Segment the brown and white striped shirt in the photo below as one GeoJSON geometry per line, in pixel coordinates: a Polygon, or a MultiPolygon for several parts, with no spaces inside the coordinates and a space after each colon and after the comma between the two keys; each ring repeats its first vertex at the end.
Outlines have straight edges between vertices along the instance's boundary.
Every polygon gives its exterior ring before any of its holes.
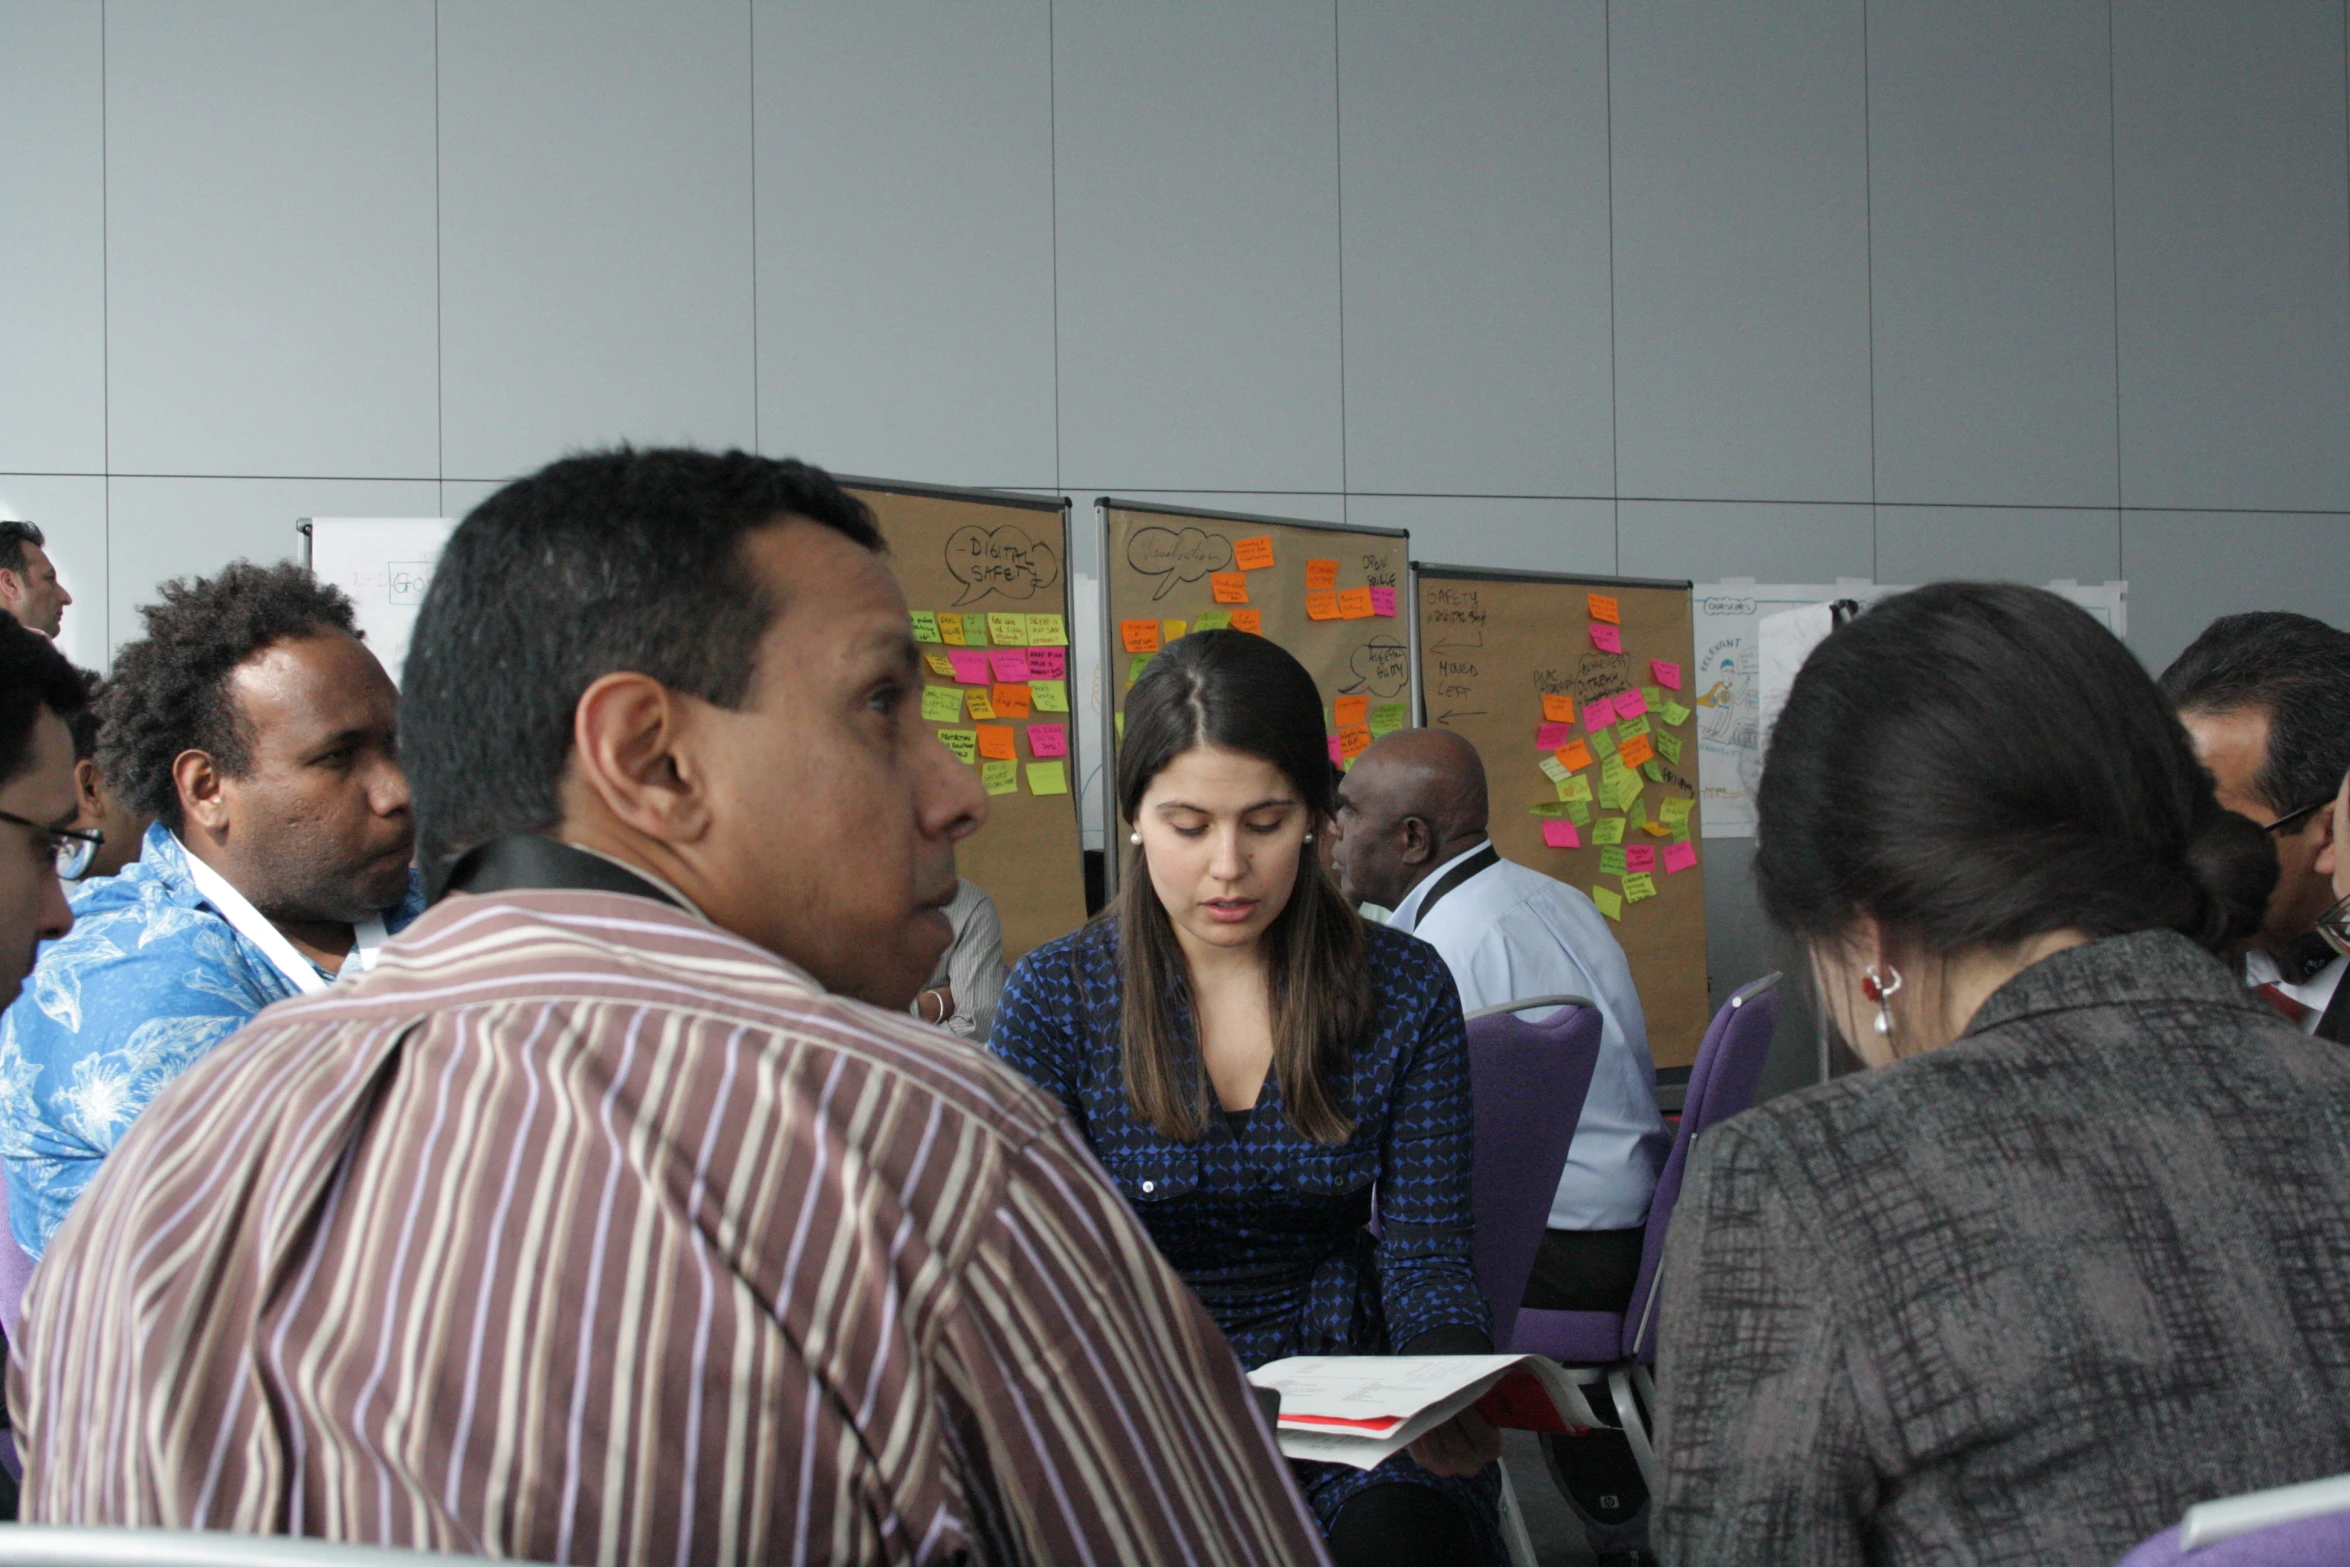
{"type": "Polygon", "coordinates": [[[538,890],[450,898],[389,945],[367,979],[270,1009],[170,1085],[129,1133],[60,1232],[32,1284],[8,1375],[25,1458],[28,1520],[275,1532],[568,1563],[902,1562],[1314,1562],[1323,1549],[1228,1348],[1045,1095],[970,1047],[898,1015],[833,996],[775,957],[662,902],[601,892],[538,890]]]}

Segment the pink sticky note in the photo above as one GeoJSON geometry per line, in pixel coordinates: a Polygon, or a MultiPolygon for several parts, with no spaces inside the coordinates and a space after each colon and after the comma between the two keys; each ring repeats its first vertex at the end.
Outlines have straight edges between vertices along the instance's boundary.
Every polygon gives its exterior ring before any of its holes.
{"type": "Polygon", "coordinates": [[[1032,723],[1026,729],[1031,754],[1038,758],[1065,757],[1068,753],[1066,726],[1060,723],[1032,723]]]}
{"type": "Polygon", "coordinates": [[[1057,647],[1034,647],[1027,650],[1026,655],[1029,673],[1025,678],[1032,680],[1061,680],[1066,678],[1066,649],[1057,647]]]}
{"type": "Polygon", "coordinates": [[[1637,845],[1624,848],[1627,873],[1652,873],[1655,869],[1655,850],[1652,846],[1637,845]]]}
{"type": "Polygon", "coordinates": [[[1393,618],[1396,614],[1396,590],[1391,587],[1382,587],[1374,586],[1369,589],[1374,616],[1393,618]]]}
{"type": "Polygon", "coordinates": [[[988,656],[985,652],[977,650],[949,650],[948,654],[958,683],[969,685],[988,685],[991,679],[988,656]]]}
{"type": "Polygon", "coordinates": [[[1636,690],[1627,689],[1613,700],[1618,720],[1644,716],[1648,711],[1644,697],[1636,690]]]}
{"type": "Polygon", "coordinates": [[[1594,623],[1589,628],[1590,640],[1597,650],[1613,654],[1621,654],[1623,650],[1620,627],[1601,623],[1594,623]]]}
{"type": "Polygon", "coordinates": [[[1565,723],[1542,723],[1538,728],[1536,744],[1539,750],[1554,751],[1568,744],[1572,738],[1572,725],[1565,723]]]}
{"type": "Polygon", "coordinates": [[[1663,869],[1669,874],[1695,868],[1697,857],[1695,846],[1689,842],[1677,842],[1666,845],[1662,854],[1663,869]]]}
{"type": "Polygon", "coordinates": [[[1341,765],[1343,761],[1340,739],[1335,735],[1327,736],[1329,757],[1332,765],[1341,765]]]}
{"type": "Polygon", "coordinates": [[[1667,689],[1678,690],[1682,689],[1682,675],[1681,668],[1677,663],[1660,660],[1651,660],[1651,670],[1657,684],[1667,689]]]}
{"type": "Polygon", "coordinates": [[[1015,648],[991,650],[988,657],[994,681],[1006,683],[1025,683],[1031,679],[1031,661],[1027,650],[1015,648]]]}
{"type": "Polygon", "coordinates": [[[1582,715],[1587,732],[1595,733],[1610,726],[1617,721],[1617,711],[1614,702],[1608,698],[1585,703],[1582,715]]]}
{"type": "Polygon", "coordinates": [[[1570,821],[1547,819],[1542,822],[1542,834],[1546,846],[1555,849],[1574,849],[1582,846],[1576,825],[1570,821]]]}

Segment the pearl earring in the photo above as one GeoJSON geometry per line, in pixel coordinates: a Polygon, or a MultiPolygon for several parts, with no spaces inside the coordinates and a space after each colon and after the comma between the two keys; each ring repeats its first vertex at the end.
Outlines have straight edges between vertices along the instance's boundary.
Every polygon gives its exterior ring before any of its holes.
{"type": "Polygon", "coordinates": [[[1309,832],[1303,836],[1303,842],[1308,843],[1312,843],[1315,838],[1315,833],[1309,832]]]}
{"type": "Polygon", "coordinates": [[[1133,845],[1139,846],[1142,841],[1138,831],[1134,831],[1129,833],[1129,842],[1133,845]]]}
{"type": "Polygon", "coordinates": [[[1865,998],[1878,1003],[1878,1011],[1874,1023],[1875,1032],[1882,1037],[1889,1037],[1893,1031],[1888,1002],[1902,989],[1903,978],[1897,969],[1888,964],[1885,970],[1890,979],[1880,976],[1874,965],[1864,972],[1860,986],[1865,998]]]}

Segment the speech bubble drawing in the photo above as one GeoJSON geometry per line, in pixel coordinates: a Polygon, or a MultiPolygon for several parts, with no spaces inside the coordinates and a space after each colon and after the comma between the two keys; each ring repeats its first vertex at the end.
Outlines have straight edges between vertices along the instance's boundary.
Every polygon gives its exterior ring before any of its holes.
{"type": "Polygon", "coordinates": [[[1137,530],[1129,540],[1127,554],[1130,566],[1141,575],[1161,578],[1152,600],[1163,598],[1176,584],[1198,581],[1215,572],[1230,570],[1234,552],[1229,538],[1190,526],[1179,531],[1154,525],[1137,530]]]}
{"type": "Polygon", "coordinates": [[[1007,524],[988,531],[970,524],[956,530],[946,542],[944,562],[949,574],[965,587],[954,603],[958,606],[993,592],[1014,600],[1025,600],[1052,585],[1058,578],[1058,562],[1049,544],[1031,538],[1017,526],[1007,524]]]}
{"type": "Polygon", "coordinates": [[[1350,655],[1349,667],[1355,681],[1342,689],[1348,692],[1365,690],[1380,696],[1400,695],[1409,684],[1408,649],[1404,643],[1383,633],[1356,647],[1350,655]]]}

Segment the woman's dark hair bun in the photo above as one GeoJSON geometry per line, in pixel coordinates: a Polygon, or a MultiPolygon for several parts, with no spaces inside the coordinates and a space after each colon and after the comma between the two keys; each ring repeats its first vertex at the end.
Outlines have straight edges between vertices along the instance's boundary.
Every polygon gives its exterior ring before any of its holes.
{"type": "Polygon", "coordinates": [[[2188,842],[2185,853],[2188,872],[2204,897],[2202,929],[2186,932],[2215,952],[2232,947],[2261,928],[2267,902],[2280,873],[2272,837],[2244,816],[2215,804],[2188,842]]]}

